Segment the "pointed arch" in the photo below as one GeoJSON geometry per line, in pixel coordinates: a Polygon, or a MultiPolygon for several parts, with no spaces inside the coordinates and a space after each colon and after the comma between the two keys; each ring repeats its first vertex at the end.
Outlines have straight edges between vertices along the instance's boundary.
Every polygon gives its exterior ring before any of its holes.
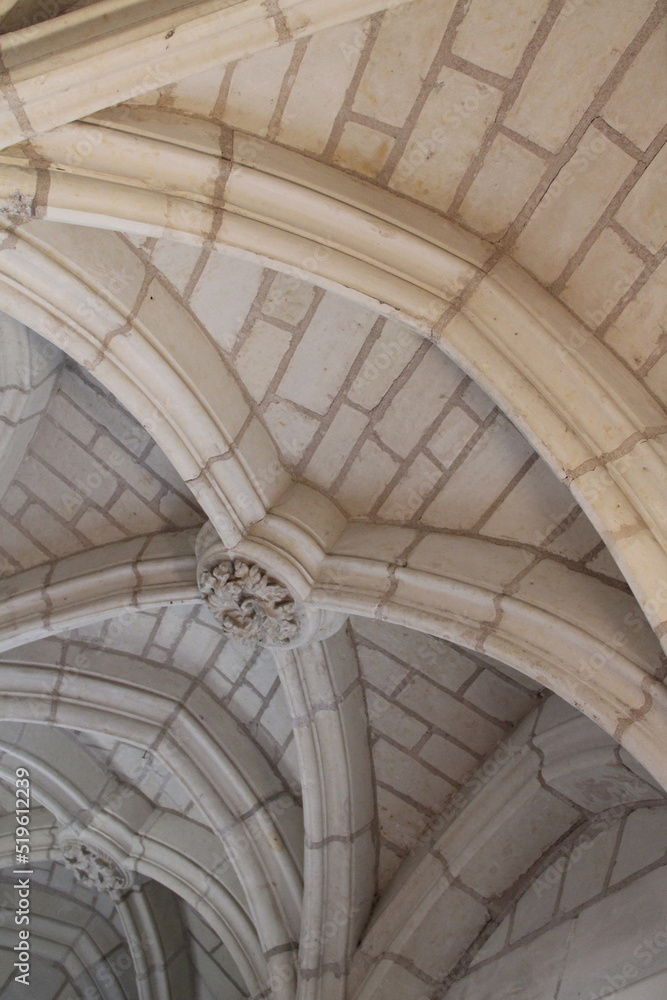
{"type": "MultiPolygon", "coordinates": [[[[494,399],[571,490],[598,530],[623,571],[654,629],[667,649],[667,514],[663,488],[667,477],[667,418],[636,378],[553,297],[508,258],[493,259],[493,248],[430,211],[331,168],[253,137],[234,132],[222,157],[219,142],[188,120],[150,108],[106,112],[94,122],[68,125],[36,140],[36,149],[52,163],[46,201],[37,189],[37,173],[9,151],[1,157],[0,188],[10,204],[32,204],[46,219],[167,236],[201,244],[215,231],[215,246],[309,278],[399,318],[436,342],[494,399]],[[171,168],[187,158],[188,181],[175,187],[171,168]],[[79,140],[90,146],[82,166],[71,163],[71,151],[79,140]],[[221,212],[220,227],[213,225],[215,211],[221,212]]],[[[122,350],[119,336],[95,345],[77,343],[78,356],[114,391],[128,397],[128,353],[147,350],[133,334],[122,350]]],[[[0,304],[6,311],[45,326],[48,297],[29,288],[9,249],[0,254],[0,304]]],[[[261,497],[242,519],[237,512],[215,514],[229,537],[263,515],[261,497]]],[[[162,437],[167,455],[178,450],[173,425],[162,437]]],[[[174,367],[152,378],[174,389],[174,367]]],[[[146,414],[146,388],[134,411],[146,414]]],[[[200,367],[200,393],[206,394],[205,364],[200,367]]],[[[50,338],[62,339],[62,318],[50,338]]],[[[164,365],[167,346],[157,341],[164,365]]],[[[48,228],[40,241],[48,253],[48,228]]]]}

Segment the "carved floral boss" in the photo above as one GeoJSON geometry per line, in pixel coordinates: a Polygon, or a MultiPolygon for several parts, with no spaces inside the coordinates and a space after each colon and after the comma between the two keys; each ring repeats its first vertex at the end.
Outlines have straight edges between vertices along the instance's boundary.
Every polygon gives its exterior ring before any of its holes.
{"type": "Polygon", "coordinates": [[[134,884],[132,876],[106,854],[79,841],[69,841],[62,845],[62,852],[65,865],[83,886],[96,892],[106,892],[118,903],[134,884]]]}
{"type": "Polygon", "coordinates": [[[236,558],[221,562],[216,566],[200,574],[199,583],[200,590],[208,605],[226,633],[242,641],[278,646],[288,644],[296,637],[300,627],[296,617],[295,604],[287,588],[271,577],[261,567],[236,558]]]}

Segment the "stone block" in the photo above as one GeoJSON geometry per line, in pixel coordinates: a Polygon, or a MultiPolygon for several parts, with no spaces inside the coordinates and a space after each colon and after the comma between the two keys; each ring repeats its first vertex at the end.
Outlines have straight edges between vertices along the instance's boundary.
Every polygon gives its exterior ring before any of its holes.
{"type": "Polygon", "coordinates": [[[620,53],[628,46],[654,6],[653,0],[631,0],[611,18],[605,0],[589,0],[585,3],[571,3],[564,6],[534,61],[517,99],[504,124],[552,152],[558,152],[570,135],[617,61],[620,53]]]}

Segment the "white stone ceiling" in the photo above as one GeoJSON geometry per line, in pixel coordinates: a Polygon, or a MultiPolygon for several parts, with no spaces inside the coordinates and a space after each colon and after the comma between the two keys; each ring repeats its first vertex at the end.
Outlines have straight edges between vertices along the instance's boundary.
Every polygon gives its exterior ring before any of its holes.
{"type": "Polygon", "coordinates": [[[62,366],[54,391],[10,487],[0,501],[2,530],[1,553],[6,574],[19,568],[24,569],[98,545],[151,532],[198,525],[202,519],[187,491],[147,433],[101,388],[75,368],[62,366]]]}
{"type": "Polygon", "coordinates": [[[511,3],[500,20],[493,0],[456,4],[450,0],[419,0],[411,5],[279,47],[133,100],[222,121],[360,175],[439,210],[508,252],[556,294],[632,369],[663,404],[667,403],[666,346],[659,318],[665,283],[663,261],[667,222],[662,195],[667,165],[664,148],[667,107],[667,37],[660,2],[636,0],[611,13],[604,0],[511,3]],[[639,318],[644,333],[635,335],[639,318]]]}
{"type": "Polygon", "coordinates": [[[14,767],[29,763],[34,793],[34,989],[41,1000],[72,1000],[90,987],[109,1000],[480,1000],[492,998],[662,1000],[667,982],[667,813],[657,775],[667,774],[667,590],[654,549],[645,548],[609,483],[579,486],[604,467],[663,551],[667,389],[666,268],[667,19],[663,2],[586,0],[401,0],[250,0],[145,9],[143,3],[31,3],[0,5],[3,84],[0,111],[0,309],[0,426],[0,997],[22,996],[12,974],[11,876],[14,767]],[[339,631],[291,650],[244,645],[226,635],[198,593],[195,539],[210,518],[231,557],[268,567],[302,607],[342,611],[339,631]],[[118,901],[77,883],[61,862],[66,838],[78,840],[125,873],[134,887],[118,901]],[[533,331],[530,396],[501,367],[525,331],[533,331]],[[556,330],[553,373],[533,361],[556,330]]]}
{"type": "MultiPolygon", "coordinates": [[[[250,734],[285,783],[285,789],[300,794],[300,775],[294,752],[292,726],[279,682],[275,663],[269,651],[242,648],[226,641],[208,609],[186,607],[166,608],[156,612],[129,612],[101,624],[62,634],[61,639],[72,644],[79,657],[85,657],[89,649],[111,650],[150,662],[167,664],[205,684],[211,693],[250,734]]],[[[153,760],[146,760],[137,748],[131,750],[115,740],[98,747],[111,768],[140,788],[157,804],[188,813],[195,808],[173,775],[164,774],[153,760]],[[143,774],[154,789],[153,795],[142,786],[143,774]]],[[[99,745],[99,737],[92,737],[93,746],[99,745]]]]}

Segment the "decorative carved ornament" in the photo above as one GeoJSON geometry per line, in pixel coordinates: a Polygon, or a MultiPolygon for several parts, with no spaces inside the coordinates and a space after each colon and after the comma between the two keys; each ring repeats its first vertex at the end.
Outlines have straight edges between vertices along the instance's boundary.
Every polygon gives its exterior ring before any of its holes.
{"type": "Polygon", "coordinates": [[[133,876],[106,854],[79,841],[68,841],[61,846],[65,865],[83,886],[96,892],[106,892],[118,903],[133,885],[133,876]]]}
{"type": "Polygon", "coordinates": [[[195,549],[197,564],[197,582],[203,598],[227,636],[237,641],[272,648],[293,648],[309,642],[322,640],[334,634],[344,623],[346,616],[336,611],[308,605],[304,599],[304,588],[299,592],[298,572],[294,572],[294,566],[298,564],[298,553],[290,552],[290,560],[281,557],[275,546],[257,537],[241,542],[251,551],[237,552],[225,547],[211,523],[207,522],[198,533],[195,549]]]}
{"type": "Polygon", "coordinates": [[[258,565],[235,558],[221,562],[210,570],[202,573],[199,579],[199,587],[208,605],[226,633],[243,642],[274,646],[286,645],[295,639],[300,629],[296,614],[295,603],[286,587],[279,583],[258,565]]]}

